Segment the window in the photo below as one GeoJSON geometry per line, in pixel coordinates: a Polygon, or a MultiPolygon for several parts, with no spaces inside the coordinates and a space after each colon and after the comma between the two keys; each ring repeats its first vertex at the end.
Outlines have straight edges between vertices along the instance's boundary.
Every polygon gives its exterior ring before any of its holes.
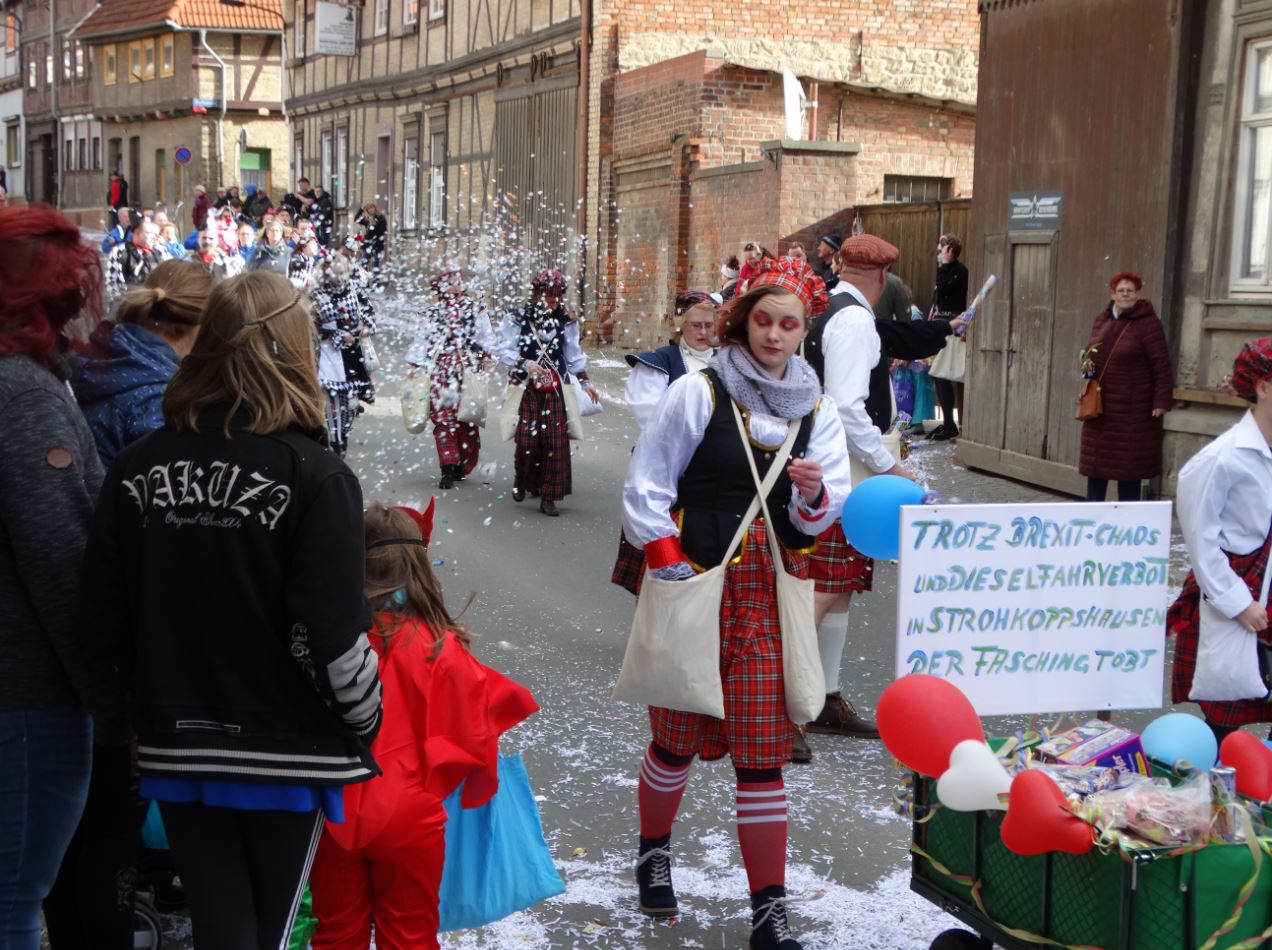
{"type": "Polygon", "coordinates": [[[336,137],[335,173],[331,183],[331,189],[333,197],[333,203],[335,207],[347,207],[348,201],[347,177],[348,173],[348,125],[337,128],[336,137]]]}
{"type": "Polygon", "coordinates": [[[72,171],[76,168],[75,163],[74,140],[73,136],[68,132],[64,140],[63,155],[63,166],[66,171],[72,171]]]}
{"type": "Polygon", "coordinates": [[[77,167],[82,170],[89,170],[88,141],[87,136],[81,133],[77,137],[76,141],[77,159],[77,167]]]}
{"type": "Polygon", "coordinates": [[[154,79],[156,74],[156,57],[155,42],[152,38],[142,41],[143,63],[142,77],[147,80],[154,79]]]}
{"type": "Polygon", "coordinates": [[[11,54],[17,52],[18,32],[18,25],[16,16],[12,14],[8,14],[5,18],[5,51],[11,54]]]}
{"type": "Polygon", "coordinates": [[[167,180],[167,172],[166,149],[155,149],[155,185],[156,203],[165,204],[167,200],[166,190],[167,180]]]}
{"type": "Polygon", "coordinates": [[[306,25],[307,5],[305,0],[296,0],[294,8],[295,19],[294,24],[294,55],[298,58],[304,58],[306,54],[306,25]]]}
{"type": "Polygon", "coordinates": [[[444,130],[431,133],[430,140],[429,227],[444,227],[446,220],[445,208],[446,134],[444,130]]]}
{"type": "Polygon", "coordinates": [[[418,23],[419,17],[419,0],[404,0],[403,7],[403,23],[407,25],[413,25],[418,23]]]}
{"type": "Polygon", "coordinates": [[[240,172],[239,181],[245,193],[247,185],[252,184],[256,185],[258,189],[268,194],[271,187],[270,177],[271,173],[271,150],[263,148],[245,148],[242,153],[240,161],[240,172]]]}
{"type": "Polygon", "coordinates": [[[173,35],[169,34],[160,38],[160,75],[164,77],[170,77],[174,75],[175,64],[174,49],[174,43],[175,39],[173,35]]]}
{"type": "Polygon", "coordinates": [[[141,43],[138,41],[134,41],[129,44],[129,83],[141,82],[142,78],[142,60],[141,43]]]}
{"type": "Polygon", "coordinates": [[[33,90],[37,89],[38,83],[38,67],[34,58],[28,61],[27,78],[28,89],[33,90]]]}
{"type": "Polygon", "coordinates": [[[102,161],[101,140],[100,135],[94,135],[91,140],[92,146],[92,169],[100,171],[102,167],[102,161]]]}
{"type": "Polygon", "coordinates": [[[73,54],[74,40],[70,40],[63,38],[60,39],[61,49],[61,73],[63,81],[68,81],[72,79],[74,74],[74,67],[73,54]]]}
{"type": "Polygon", "coordinates": [[[44,46],[45,53],[44,57],[45,65],[45,84],[51,86],[54,81],[54,59],[51,47],[47,42],[44,46]]]}
{"type": "Polygon", "coordinates": [[[418,204],[420,171],[418,129],[414,127],[408,127],[404,133],[402,223],[403,230],[415,230],[418,225],[418,204]]]}
{"type": "Polygon", "coordinates": [[[1266,293],[1272,289],[1272,189],[1272,40],[1247,46],[1241,94],[1241,123],[1233,246],[1233,290],[1266,293]]]}
{"type": "Polygon", "coordinates": [[[440,20],[445,19],[445,0],[429,0],[429,9],[428,18],[430,23],[440,20]]]}
{"type": "Polygon", "coordinates": [[[884,202],[922,202],[944,200],[951,197],[953,180],[949,178],[913,176],[885,175],[884,188],[884,202]]]}
{"type": "Polygon", "coordinates": [[[328,130],[321,133],[320,148],[320,174],[317,183],[325,189],[329,189],[331,185],[333,152],[332,145],[332,132],[328,130]]]}
{"type": "Polygon", "coordinates": [[[74,40],[74,70],[76,79],[83,79],[87,77],[88,73],[86,60],[87,56],[85,48],[83,44],[79,39],[74,40]]]}
{"type": "Polygon", "coordinates": [[[374,36],[386,35],[388,28],[389,4],[389,0],[375,0],[374,36]]]}
{"type": "Polygon", "coordinates": [[[117,47],[113,44],[104,46],[105,65],[103,81],[105,85],[112,85],[116,84],[117,78],[117,47]]]}
{"type": "Polygon", "coordinates": [[[21,167],[23,150],[21,139],[21,120],[6,122],[6,162],[9,168],[21,167]]]}
{"type": "Polygon", "coordinates": [[[298,134],[294,136],[293,149],[293,181],[296,181],[305,174],[304,169],[304,161],[303,134],[298,134]]]}

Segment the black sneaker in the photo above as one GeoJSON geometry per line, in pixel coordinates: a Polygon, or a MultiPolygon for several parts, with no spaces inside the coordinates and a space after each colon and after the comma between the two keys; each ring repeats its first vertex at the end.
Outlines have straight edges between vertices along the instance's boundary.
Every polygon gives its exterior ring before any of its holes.
{"type": "Polygon", "coordinates": [[[785,888],[780,885],[772,885],[758,892],[752,892],[752,931],[749,943],[750,950],[802,950],[802,946],[794,937],[787,918],[785,888]]]}
{"type": "Polygon", "coordinates": [[[639,855],[635,873],[639,891],[639,910],[650,917],[670,917],[678,915],[678,905],[671,879],[670,835],[655,839],[640,838],[639,855]]]}
{"type": "Polygon", "coordinates": [[[453,468],[450,464],[441,466],[442,474],[438,484],[439,490],[448,490],[454,487],[454,479],[453,468]]]}

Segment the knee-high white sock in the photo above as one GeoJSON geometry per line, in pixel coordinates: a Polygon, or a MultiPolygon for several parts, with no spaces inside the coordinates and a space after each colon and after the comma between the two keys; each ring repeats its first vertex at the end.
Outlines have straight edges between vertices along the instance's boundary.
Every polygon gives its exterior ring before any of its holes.
{"type": "Polygon", "coordinates": [[[839,691],[842,659],[847,637],[849,613],[828,613],[818,627],[818,640],[820,656],[825,678],[827,695],[839,691]]]}

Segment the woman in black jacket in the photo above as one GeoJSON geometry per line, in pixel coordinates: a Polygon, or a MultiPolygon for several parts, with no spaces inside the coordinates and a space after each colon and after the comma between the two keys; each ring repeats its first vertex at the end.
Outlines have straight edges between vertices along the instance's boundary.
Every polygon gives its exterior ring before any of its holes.
{"type": "MultiPolygon", "coordinates": [[[[959,259],[962,248],[961,240],[953,234],[943,234],[938,241],[938,264],[932,318],[951,320],[962,314],[967,308],[969,270],[959,259]]],[[[942,424],[928,437],[939,441],[958,437],[962,422],[963,383],[961,379],[951,379],[932,376],[943,419],[942,424]],[[957,408],[958,424],[954,421],[957,408]]],[[[945,346],[966,346],[959,337],[950,337],[945,346]]]]}
{"type": "Polygon", "coordinates": [[[163,403],[165,426],[122,451],[106,475],[84,569],[84,623],[94,636],[113,645],[132,697],[143,796],[159,801],[178,871],[189,896],[197,950],[276,949],[288,934],[323,818],[342,819],[342,786],[370,778],[377,770],[368,750],[381,720],[376,657],[366,639],[371,617],[363,595],[362,497],[356,476],[324,444],[324,397],[318,385],[310,319],[305,298],[282,277],[255,271],[218,284],[207,301],[197,341],[170,384],[163,403]]]}

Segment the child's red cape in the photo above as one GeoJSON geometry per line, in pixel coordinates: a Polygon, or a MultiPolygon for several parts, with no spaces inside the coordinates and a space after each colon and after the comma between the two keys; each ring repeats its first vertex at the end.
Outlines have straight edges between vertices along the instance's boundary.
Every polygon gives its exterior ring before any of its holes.
{"type": "MultiPolygon", "coordinates": [[[[386,651],[375,634],[370,638],[379,656],[379,674],[382,687],[383,725],[371,749],[384,775],[344,788],[345,822],[326,826],[333,838],[347,850],[361,849],[377,838],[391,823],[410,795],[412,810],[417,810],[420,792],[441,806],[441,801],[463,783],[462,806],[470,809],[487,803],[497,790],[498,737],[540,709],[527,689],[476,660],[454,635],[447,633],[442,649],[433,657],[436,646],[432,631],[422,621],[408,621],[395,631],[386,651]]],[[[377,620],[393,630],[394,617],[382,614],[377,620]]]]}

